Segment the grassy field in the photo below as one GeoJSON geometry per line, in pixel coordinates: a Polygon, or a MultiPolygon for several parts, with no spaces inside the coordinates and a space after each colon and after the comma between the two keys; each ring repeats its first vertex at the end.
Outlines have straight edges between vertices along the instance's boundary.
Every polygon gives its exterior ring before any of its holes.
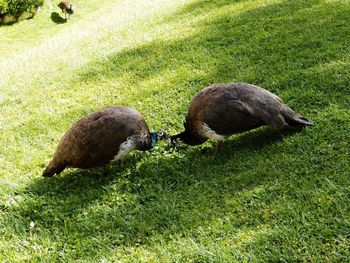
{"type": "Polygon", "coordinates": [[[34,19],[0,28],[0,262],[284,262],[350,262],[350,256],[350,19],[350,3],[346,0],[214,0],[123,0],[89,1],[75,0],[76,12],[68,23],[61,23],[57,14],[46,5],[34,19]],[[40,174],[52,156],[59,140],[72,123],[82,116],[108,105],[127,105],[137,108],[144,116],[152,131],[164,128],[171,134],[181,131],[189,100],[203,87],[220,82],[247,82],[261,86],[277,94],[293,108],[315,122],[315,126],[299,132],[278,132],[264,128],[230,138],[217,155],[213,156],[213,142],[172,152],[161,144],[149,152],[133,152],[124,162],[123,166],[110,165],[108,177],[100,177],[101,170],[68,169],[58,177],[42,178],[40,174]]]}

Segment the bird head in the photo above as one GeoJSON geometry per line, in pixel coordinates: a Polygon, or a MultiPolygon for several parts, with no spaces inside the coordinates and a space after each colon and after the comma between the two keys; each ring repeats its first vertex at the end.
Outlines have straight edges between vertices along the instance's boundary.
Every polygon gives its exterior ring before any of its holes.
{"type": "Polygon", "coordinates": [[[161,140],[166,142],[168,140],[168,136],[166,132],[164,130],[160,130],[162,131],[156,132],[151,133],[152,147],[155,146],[156,143],[161,140]]]}
{"type": "Polygon", "coordinates": [[[184,143],[188,145],[192,145],[193,146],[201,144],[207,140],[208,138],[200,136],[197,134],[187,130],[184,131],[176,135],[174,135],[170,137],[170,143],[174,149],[175,148],[178,147],[179,144],[184,143]]]}
{"type": "Polygon", "coordinates": [[[170,136],[170,140],[169,140],[172,147],[175,148],[181,143],[186,143],[186,139],[185,132],[181,132],[183,133],[180,133],[176,135],[170,136]]]}
{"type": "Polygon", "coordinates": [[[70,3],[70,7],[71,8],[67,9],[67,13],[69,14],[73,14],[75,9],[73,5],[71,4],[70,3]]]}

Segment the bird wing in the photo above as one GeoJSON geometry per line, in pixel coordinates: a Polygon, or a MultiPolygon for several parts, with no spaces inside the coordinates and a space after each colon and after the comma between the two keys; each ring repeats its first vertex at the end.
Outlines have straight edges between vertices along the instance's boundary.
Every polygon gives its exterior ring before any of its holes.
{"type": "Polygon", "coordinates": [[[116,122],[103,116],[96,116],[95,116],[87,118],[87,117],[80,120],[75,124],[72,127],[61,140],[59,148],[59,155],[65,158],[70,164],[74,164],[75,166],[85,168],[92,167],[104,164],[110,161],[119,151],[119,145],[128,137],[119,132],[120,128],[116,122]]]}
{"type": "Polygon", "coordinates": [[[261,120],[252,114],[252,112],[248,104],[243,101],[233,94],[227,93],[220,96],[215,102],[214,100],[215,105],[208,105],[211,111],[207,112],[209,118],[204,117],[204,119],[210,120],[209,127],[219,134],[224,135],[229,135],[238,132],[249,130],[261,126],[261,120]]]}

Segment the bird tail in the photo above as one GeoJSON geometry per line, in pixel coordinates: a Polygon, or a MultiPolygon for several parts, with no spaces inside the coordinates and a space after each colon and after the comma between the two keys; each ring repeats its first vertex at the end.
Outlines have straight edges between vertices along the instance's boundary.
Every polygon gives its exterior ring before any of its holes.
{"type": "Polygon", "coordinates": [[[283,111],[283,116],[286,122],[289,126],[296,127],[313,126],[314,124],[314,123],[305,117],[294,111],[288,107],[286,105],[284,112],[283,111]]]}
{"type": "Polygon", "coordinates": [[[58,174],[64,170],[67,166],[67,164],[63,163],[57,164],[54,159],[53,159],[46,168],[43,172],[42,176],[47,177],[51,177],[55,174],[58,174]]]}

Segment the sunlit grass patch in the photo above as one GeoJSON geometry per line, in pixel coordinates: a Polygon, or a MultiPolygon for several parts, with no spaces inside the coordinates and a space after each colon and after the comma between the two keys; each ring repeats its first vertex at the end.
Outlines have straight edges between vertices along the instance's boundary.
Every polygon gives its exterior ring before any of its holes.
{"type": "Polygon", "coordinates": [[[141,1],[75,1],[77,11],[67,23],[57,24],[49,17],[53,11],[46,7],[33,19],[0,29],[0,226],[0,261],[23,262],[113,262],[119,260],[123,262],[251,262],[272,261],[349,262],[349,194],[350,149],[349,114],[350,97],[349,80],[349,38],[350,4],[346,1],[221,0],[141,1]],[[198,147],[190,147],[173,152],[161,144],[150,152],[135,152],[126,158],[122,166],[112,165],[108,167],[109,175],[103,178],[99,169],[86,170],[68,169],[59,176],[47,180],[41,179],[41,172],[50,159],[59,140],[74,121],[100,108],[110,105],[127,105],[137,108],[145,117],[152,131],[164,128],[171,134],[181,131],[189,100],[205,86],[215,83],[238,81],[257,84],[277,94],[291,107],[314,121],[316,126],[297,132],[282,132],[264,128],[231,137],[217,155],[213,156],[213,141],[198,147]]]}

